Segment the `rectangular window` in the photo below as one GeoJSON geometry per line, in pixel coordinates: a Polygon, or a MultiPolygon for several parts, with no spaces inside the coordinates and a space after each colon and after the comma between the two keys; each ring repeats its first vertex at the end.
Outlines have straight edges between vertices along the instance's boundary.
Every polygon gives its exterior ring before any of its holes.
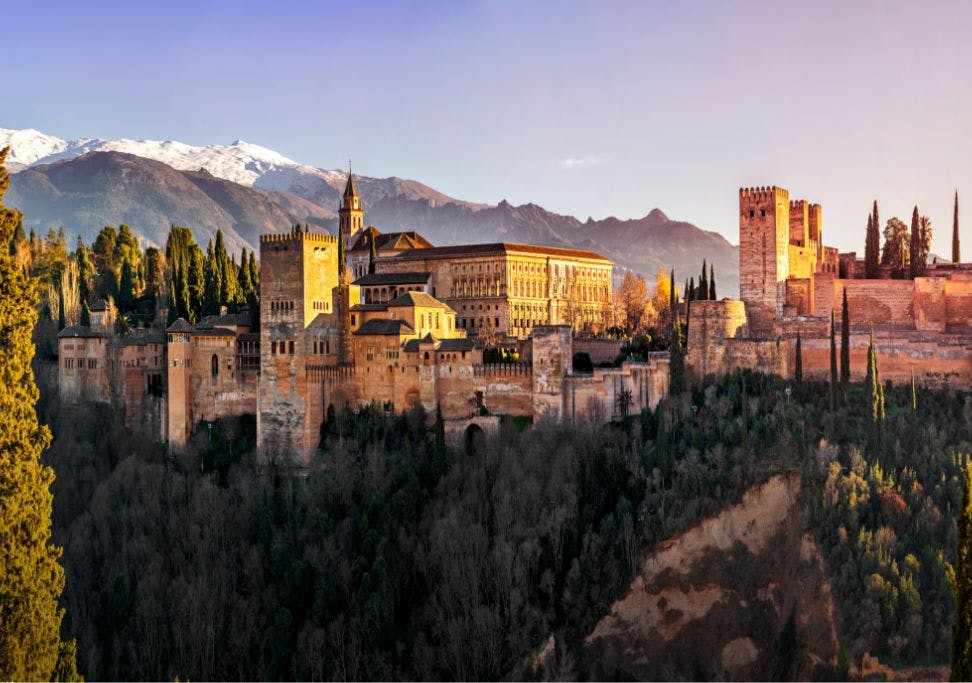
{"type": "Polygon", "coordinates": [[[271,345],[271,354],[275,355],[277,352],[277,342],[272,340],[271,345]]]}
{"type": "Polygon", "coordinates": [[[289,340],[289,354],[293,355],[295,352],[295,342],[291,340],[290,342],[289,340]]]}
{"type": "Polygon", "coordinates": [[[367,360],[369,361],[373,361],[375,357],[375,347],[368,347],[367,350],[367,360]]]}

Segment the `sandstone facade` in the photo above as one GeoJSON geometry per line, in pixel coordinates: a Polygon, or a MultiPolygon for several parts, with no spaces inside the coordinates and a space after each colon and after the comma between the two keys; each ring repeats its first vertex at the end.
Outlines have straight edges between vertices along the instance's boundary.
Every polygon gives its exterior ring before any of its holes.
{"type": "Polygon", "coordinates": [[[749,368],[790,377],[795,369],[797,335],[801,336],[803,374],[808,378],[826,380],[830,371],[830,319],[833,312],[840,337],[843,294],[847,294],[852,380],[865,376],[867,346],[873,329],[881,379],[909,382],[913,372],[919,383],[972,387],[972,264],[929,264],[925,278],[892,279],[886,267],[879,279],[863,279],[863,264],[854,253],[842,254],[822,244],[822,210],[818,204],[790,200],[785,188],[741,188],[739,197],[741,300],[701,301],[690,304],[687,365],[697,376],[726,373],[739,368],[749,368]]]}
{"type": "MultiPolygon", "coordinates": [[[[106,329],[70,328],[61,334],[60,393],[65,400],[115,400],[128,419],[150,419],[155,434],[176,450],[183,448],[192,433],[209,420],[244,414],[256,414],[258,451],[266,462],[305,465],[320,445],[322,424],[329,406],[378,404],[393,412],[421,405],[431,416],[439,409],[449,425],[477,426],[488,417],[527,416],[537,420],[604,420],[653,407],[668,394],[668,353],[651,354],[648,361],[573,373],[574,329],[604,329],[611,321],[611,262],[592,252],[510,244],[435,248],[415,233],[383,235],[374,228],[363,228],[364,212],[352,178],[348,182],[339,213],[339,238],[301,231],[260,238],[259,328],[252,327],[249,312],[208,316],[194,326],[181,318],[166,330],[141,331],[127,341],[117,341],[106,329]],[[522,362],[484,364],[483,342],[516,344],[522,362]]],[[[618,342],[583,341],[581,347],[595,358],[616,358],[618,342]]]]}

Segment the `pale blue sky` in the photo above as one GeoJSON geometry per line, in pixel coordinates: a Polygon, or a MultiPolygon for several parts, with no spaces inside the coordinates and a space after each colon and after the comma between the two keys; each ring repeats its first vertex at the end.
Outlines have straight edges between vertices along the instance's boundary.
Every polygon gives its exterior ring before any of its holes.
{"type": "Polygon", "coordinates": [[[297,160],[325,167],[343,166],[349,154],[362,174],[413,177],[460,199],[535,203],[580,217],[639,217],[654,207],[737,240],[736,205],[739,186],[781,184],[798,196],[823,203],[826,242],[862,251],[867,211],[877,197],[883,217],[909,217],[913,203],[932,217],[936,229],[933,251],[949,253],[952,189],[967,197],[966,251],[972,252],[972,45],[972,3],[822,2],[296,2],[20,2],[4,9],[1,128],[35,128],[54,135],[175,139],[194,144],[227,143],[239,138],[272,148],[297,160]]]}

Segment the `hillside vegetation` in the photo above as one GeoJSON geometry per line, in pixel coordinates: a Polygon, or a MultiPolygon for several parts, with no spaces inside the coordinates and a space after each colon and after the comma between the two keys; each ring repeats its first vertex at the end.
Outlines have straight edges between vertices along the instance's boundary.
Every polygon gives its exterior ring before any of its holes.
{"type": "MultiPolygon", "coordinates": [[[[58,407],[48,385],[41,414],[53,423],[55,442],[45,459],[55,468],[55,540],[65,548],[65,636],[78,638],[78,667],[89,678],[491,679],[514,676],[585,677],[604,668],[581,643],[627,587],[645,555],[663,541],[738,501],[747,490],[781,472],[802,471],[805,508],[823,552],[840,618],[841,663],[864,650],[902,663],[946,660],[954,604],[949,580],[955,545],[954,515],[961,500],[961,471],[968,459],[972,414],[963,394],[947,390],[923,391],[915,419],[896,406],[907,405],[905,390],[887,389],[887,437],[880,452],[862,453],[868,430],[863,392],[852,386],[844,411],[831,416],[827,386],[806,384],[786,395],[782,380],[749,374],[706,383],[620,424],[597,427],[537,425],[524,431],[509,423],[472,453],[445,441],[435,422],[419,410],[391,418],[373,410],[340,414],[328,423],[325,447],[304,478],[256,467],[252,453],[253,425],[238,421],[200,430],[188,454],[172,458],[142,435],[128,433],[94,407],[58,407]],[[523,663],[553,634],[557,647],[533,673],[523,663]]],[[[792,657],[800,633],[779,656],[792,657]]]]}

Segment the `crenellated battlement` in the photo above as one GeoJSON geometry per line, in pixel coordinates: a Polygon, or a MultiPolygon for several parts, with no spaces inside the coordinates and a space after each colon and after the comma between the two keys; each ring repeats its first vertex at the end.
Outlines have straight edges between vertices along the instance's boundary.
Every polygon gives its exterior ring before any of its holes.
{"type": "Polygon", "coordinates": [[[268,234],[260,235],[260,243],[307,242],[336,243],[338,237],[328,234],[323,234],[304,232],[298,233],[268,234]]]}
{"type": "Polygon", "coordinates": [[[757,187],[739,188],[740,201],[746,201],[774,200],[784,198],[788,198],[788,190],[775,186],[769,186],[765,187],[757,187]]]}
{"type": "Polygon", "coordinates": [[[794,199],[790,200],[789,204],[791,212],[796,211],[802,211],[804,207],[809,207],[807,200],[801,199],[794,199]]]}

